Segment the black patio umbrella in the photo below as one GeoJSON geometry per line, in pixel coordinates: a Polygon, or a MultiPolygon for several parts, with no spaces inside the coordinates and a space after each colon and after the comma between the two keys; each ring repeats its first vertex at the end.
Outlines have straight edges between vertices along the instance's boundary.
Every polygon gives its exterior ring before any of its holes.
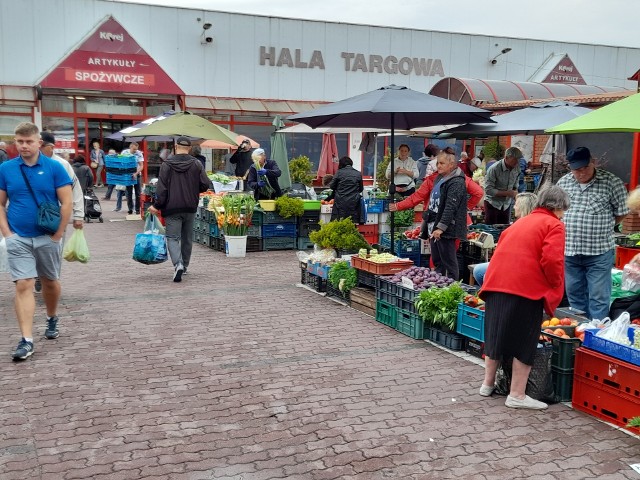
{"type": "MultiPolygon", "coordinates": [[[[552,101],[533,105],[529,107],[492,117],[494,124],[481,124],[473,123],[462,125],[442,131],[438,134],[461,138],[512,135],[529,135],[544,134],[545,130],[591,112],[591,108],[579,107],[577,103],[560,100],[552,101]]],[[[551,180],[554,181],[555,145],[556,137],[552,134],[552,143],[551,180]]]]}
{"type": "MultiPolygon", "coordinates": [[[[394,139],[395,129],[409,130],[415,128],[439,125],[469,123],[492,123],[490,111],[485,110],[413,90],[402,86],[390,85],[373,91],[325,105],[312,110],[290,116],[287,119],[303,123],[315,128],[320,127],[344,127],[389,129],[391,133],[391,184],[394,184],[394,139]]],[[[394,226],[394,214],[391,218],[392,238],[394,226]]],[[[394,252],[394,243],[392,239],[391,245],[394,252]]]]}

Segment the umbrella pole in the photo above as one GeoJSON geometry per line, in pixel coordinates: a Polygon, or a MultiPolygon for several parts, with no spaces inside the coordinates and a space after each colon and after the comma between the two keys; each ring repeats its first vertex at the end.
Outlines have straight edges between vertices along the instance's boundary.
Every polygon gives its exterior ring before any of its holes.
{"type": "MultiPolygon", "coordinates": [[[[390,179],[391,184],[394,184],[395,169],[394,160],[394,125],[395,115],[392,111],[391,116],[391,120],[390,157],[391,172],[390,179]]],[[[390,231],[391,245],[391,254],[395,254],[394,229],[395,231],[394,212],[390,212],[390,225],[391,233],[390,231]]],[[[389,202],[392,203],[395,193],[390,194],[389,202]]]]}
{"type": "Polygon", "coordinates": [[[373,188],[375,189],[377,185],[377,157],[378,153],[377,140],[377,133],[375,133],[374,136],[374,153],[373,174],[373,188]]]}
{"type": "Polygon", "coordinates": [[[552,136],[552,142],[551,163],[551,184],[553,185],[555,181],[555,144],[556,136],[554,133],[552,136]]]}

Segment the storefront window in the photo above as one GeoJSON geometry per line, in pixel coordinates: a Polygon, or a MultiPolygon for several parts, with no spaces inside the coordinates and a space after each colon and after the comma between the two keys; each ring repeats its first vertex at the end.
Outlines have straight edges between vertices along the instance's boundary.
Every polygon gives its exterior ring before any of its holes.
{"type": "Polygon", "coordinates": [[[42,116],[42,124],[43,130],[49,131],[55,136],[57,145],[56,149],[56,153],[76,153],[78,142],[74,130],[74,120],[70,117],[42,116]]]}
{"type": "Polygon", "coordinates": [[[175,102],[168,100],[147,100],[146,107],[146,115],[149,117],[160,115],[165,112],[171,110],[175,110],[175,102]]]}
{"type": "Polygon", "coordinates": [[[121,115],[130,115],[134,116],[143,115],[143,110],[142,101],[134,98],[128,99],[124,98],[102,97],[87,97],[83,99],[76,97],[76,105],[77,113],[100,114],[121,115]]]}
{"type": "Polygon", "coordinates": [[[45,95],[42,101],[42,107],[44,112],[56,112],[73,113],[73,97],[47,95],[45,95]]]}
{"type": "Polygon", "coordinates": [[[0,115],[0,139],[6,142],[8,140],[13,140],[15,127],[22,122],[32,121],[30,116],[1,115],[0,115]]]}

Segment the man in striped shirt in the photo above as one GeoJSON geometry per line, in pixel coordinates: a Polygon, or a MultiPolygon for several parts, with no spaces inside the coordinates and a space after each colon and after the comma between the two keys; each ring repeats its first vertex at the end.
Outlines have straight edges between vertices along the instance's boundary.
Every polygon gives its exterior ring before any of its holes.
{"type": "Polygon", "coordinates": [[[627,193],[623,181],[610,172],[597,168],[588,148],[578,147],[567,152],[567,158],[571,172],[561,178],[557,184],[569,195],[571,205],[564,217],[566,231],[565,254],[565,286],[571,307],[584,311],[589,318],[602,319],[608,316],[611,294],[611,270],[614,264],[614,228],[629,212],[626,202],[627,193]]]}

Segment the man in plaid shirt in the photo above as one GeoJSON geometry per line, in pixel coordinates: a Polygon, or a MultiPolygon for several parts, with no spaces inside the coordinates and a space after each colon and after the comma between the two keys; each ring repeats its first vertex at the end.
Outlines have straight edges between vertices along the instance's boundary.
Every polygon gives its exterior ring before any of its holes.
{"type": "Polygon", "coordinates": [[[565,286],[571,307],[584,311],[589,318],[602,319],[608,316],[611,297],[611,270],[614,264],[614,243],[613,234],[614,228],[629,212],[626,202],[627,193],[623,182],[610,172],[596,168],[588,147],[578,147],[567,152],[567,158],[571,171],[559,180],[558,185],[568,194],[571,204],[564,217],[566,231],[565,254],[565,286]]]}

